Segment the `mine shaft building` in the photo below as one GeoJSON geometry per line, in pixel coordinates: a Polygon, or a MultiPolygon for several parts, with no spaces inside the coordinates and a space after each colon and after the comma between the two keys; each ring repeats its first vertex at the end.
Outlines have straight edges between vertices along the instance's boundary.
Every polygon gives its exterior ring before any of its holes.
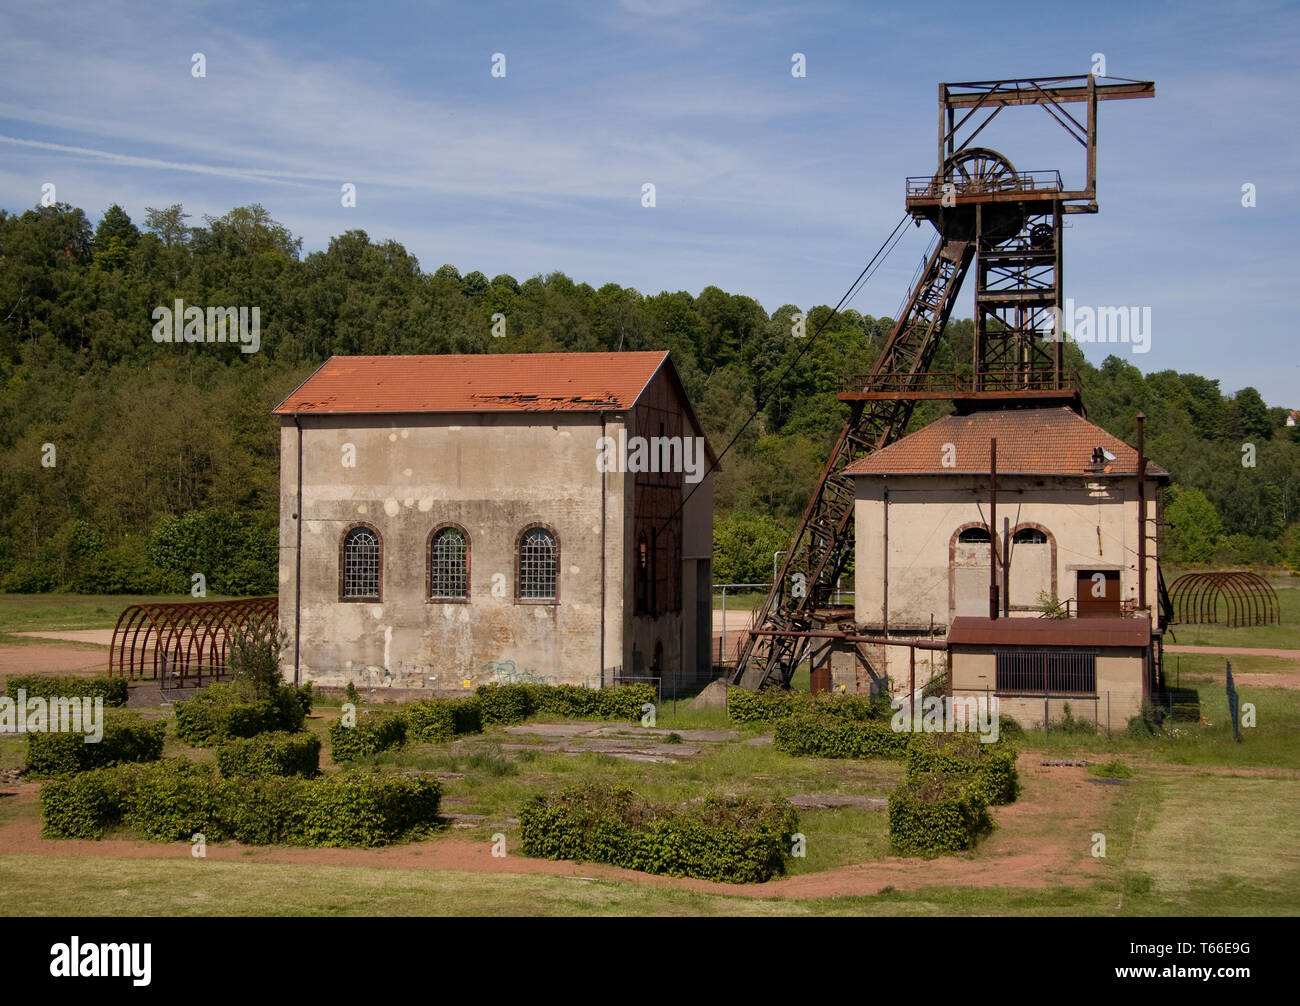
{"type": "Polygon", "coordinates": [[[320,684],[455,693],[489,682],[540,681],[598,687],[635,679],[660,678],[664,695],[708,681],[710,673],[713,454],[667,352],[332,357],[273,411],[281,418],[280,624],[287,640],[282,659],[286,678],[320,684]]]}
{"type": "Polygon", "coordinates": [[[857,644],[865,660],[837,659],[833,671],[847,690],[870,690],[867,668],[900,696],[946,670],[948,691],[955,696],[997,695],[1002,710],[1029,725],[1060,716],[1067,701],[1076,715],[1105,717],[1122,725],[1152,695],[1159,618],[1157,490],[1170,479],[1166,470],[1148,460],[1139,491],[1137,450],[1084,419],[1073,407],[978,408],[949,415],[848,466],[855,483],[855,626],[859,636],[924,642],[924,646],[857,644]],[[991,442],[996,440],[996,524],[990,529],[991,442]],[[997,617],[990,617],[990,585],[996,585],[997,617]],[[1145,526],[1148,542],[1137,540],[1145,526]]]}

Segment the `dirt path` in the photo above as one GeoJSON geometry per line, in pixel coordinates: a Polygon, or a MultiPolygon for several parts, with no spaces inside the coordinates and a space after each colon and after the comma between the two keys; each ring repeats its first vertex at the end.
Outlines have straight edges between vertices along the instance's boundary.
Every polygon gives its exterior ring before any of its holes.
{"type": "Polygon", "coordinates": [[[12,674],[44,673],[55,674],[73,674],[89,676],[107,673],[108,661],[108,649],[94,649],[78,647],[37,644],[39,645],[0,646],[0,678],[12,674]]]}
{"type": "MultiPolygon", "coordinates": [[[[1099,829],[1116,794],[1113,788],[1089,784],[1083,768],[1046,768],[1037,764],[1038,757],[1025,755],[1018,764],[1024,791],[1016,804],[992,809],[999,828],[983,842],[977,856],[946,856],[931,860],[895,857],[757,884],[736,885],[685,878],[662,877],[601,865],[532,859],[516,854],[493,858],[489,842],[443,838],[380,849],[313,849],[208,845],[207,859],[222,861],[574,876],[607,879],[651,887],[764,898],[777,897],[804,899],[880,893],[883,889],[910,890],[934,886],[1024,887],[1084,886],[1101,873],[1102,862],[1089,856],[1090,835],[1099,829]]],[[[161,844],[126,840],[51,840],[40,838],[40,821],[29,813],[0,826],[0,851],[15,854],[143,859],[190,858],[188,843],[161,844]]],[[[38,803],[38,783],[24,783],[8,787],[18,805],[38,803]]]]}
{"type": "Polygon", "coordinates": [[[112,642],[114,629],[91,629],[89,630],[60,630],[15,632],[10,634],[15,636],[73,642],[88,643],[108,647],[112,642]]]}

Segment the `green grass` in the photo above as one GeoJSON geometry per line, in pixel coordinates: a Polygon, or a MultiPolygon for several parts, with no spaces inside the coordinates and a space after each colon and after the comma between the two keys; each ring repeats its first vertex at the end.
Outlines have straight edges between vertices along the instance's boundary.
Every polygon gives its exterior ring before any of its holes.
{"type": "Polygon", "coordinates": [[[1300,909],[1300,858],[1294,843],[1294,823],[1300,811],[1300,787],[1295,779],[1182,772],[1156,770],[1152,779],[1134,786],[1145,824],[1125,862],[1125,911],[1138,914],[1187,915],[1296,914],[1300,909]]]}
{"type": "MultiPolygon", "coordinates": [[[[122,612],[128,605],[151,602],[185,602],[197,600],[188,594],[171,596],[43,594],[0,594],[0,633],[35,631],[63,631],[113,628],[122,612]]],[[[228,600],[224,596],[211,595],[203,600],[228,600]]]]}
{"type": "Polygon", "coordinates": [[[1105,897],[1086,890],[934,889],[870,896],[802,900],[699,893],[582,877],[223,862],[184,857],[166,860],[96,859],[0,855],[0,915],[281,916],[532,916],[873,916],[970,914],[1098,914],[1105,911],[1105,897]]]}

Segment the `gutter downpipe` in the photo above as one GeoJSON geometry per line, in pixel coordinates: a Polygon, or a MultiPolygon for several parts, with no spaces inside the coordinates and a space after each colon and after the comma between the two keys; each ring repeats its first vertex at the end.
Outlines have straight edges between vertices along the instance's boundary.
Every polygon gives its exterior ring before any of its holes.
{"type": "MultiPolygon", "coordinates": [[[[606,487],[608,473],[600,472],[601,519],[601,549],[600,606],[599,675],[600,687],[604,689],[604,661],[606,606],[606,487]]],[[[602,445],[606,444],[606,412],[600,412],[602,431],[602,445]]]]}
{"type": "Polygon", "coordinates": [[[303,433],[298,413],[294,413],[294,422],[297,432],[297,457],[296,468],[297,496],[295,566],[295,609],[294,658],[294,684],[297,688],[300,684],[300,642],[301,620],[301,594],[303,503],[302,491],[303,483],[302,461],[303,457],[303,433]]]}

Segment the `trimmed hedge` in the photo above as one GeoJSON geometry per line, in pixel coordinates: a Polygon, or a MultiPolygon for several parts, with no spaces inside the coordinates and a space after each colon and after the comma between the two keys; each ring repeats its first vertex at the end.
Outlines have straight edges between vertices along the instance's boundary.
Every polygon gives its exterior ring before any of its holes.
{"type": "Polygon", "coordinates": [[[128,785],[121,768],[90,771],[45,781],[40,788],[43,836],[49,838],[71,838],[75,839],[98,838],[109,828],[121,822],[128,785]]]}
{"type": "Polygon", "coordinates": [[[123,707],[127,701],[128,685],[127,679],[103,677],[87,678],[30,674],[26,675],[11,675],[6,678],[5,694],[12,699],[17,699],[19,689],[23,690],[27,697],[39,697],[46,698],[63,697],[104,698],[104,706],[123,707]]]}
{"type": "Polygon", "coordinates": [[[247,844],[282,844],[304,846],[372,846],[386,844],[421,833],[436,821],[441,787],[433,778],[346,772],[315,778],[217,779],[212,765],[172,759],[147,766],[121,766],[54,780],[41,787],[43,835],[52,838],[97,838],[119,822],[138,830],[153,841],[188,841],[199,832],[209,841],[232,839],[247,844]]]}
{"type": "Polygon", "coordinates": [[[909,779],[918,778],[930,772],[941,772],[968,783],[987,804],[1000,805],[1015,802],[1019,787],[1016,766],[1016,748],[1007,742],[981,743],[977,734],[920,732],[912,734],[906,753],[907,775],[909,779]]]}
{"type": "Polygon", "coordinates": [[[161,757],[166,729],[164,721],[145,722],[132,712],[114,710],[113,714],[104,716],[103,737],[96,743],[87,743],[85,733],[57,732],[28,734],[26,768],[32,775],[47,776],[80,772],[122,763],[156,761],[161,757]]]}
{"type": "Polygon", "coordinates": [[[215,755],[222,778],[260,778],[280,776],[298,776],[309,778],[319,774],[320,737],[310,733],[271,732],[250,738],[237,738],[219,746],[215,755]]]}
{"type": "Polygon", "coordinates": [[[727,694],[728,717],[735,722],[769,722],[800,715],[825,714],[858,721],[888,720],[892,715],[889,698],[882,693],[871,697],[861,695],[821,693],[815,696],[807,692],[773,688],[754,690],[738,688],[729,688],[727,694]]]}
{"type": "Polygon", "coordinates": [[[479,707],[481,722],[485,725],[493,724],[510,725],[521,723],[536,710],[527,685],[517,684],[491,684],[479,686],[476,690],[475,697],[479,707]]]}
{"type": "Polygon", "coordinates": [[[248,687],[236,682],[220,682],[212,685],[192,699],[175,704],[177,738],[194,747],[210,747],[235,738],[245,738],[276,731],[296,732],[302,729],[305,716],[304,707],[310,708],[311,696],[310,685],[301,688],[285,687],[277,689],[271,698],[258,698],[248,687]]]}
{"type": "Polygon", "coordinates": [[[407,740],[407,720],[404,713],[366,713],[358,716],[354,726],[346,726],[341,719],[333,721],[328,729],[332,756],[336,762],[355,761],[362,757],[401,746],[407,740]]]}
{"type": "Polygon", "coordinates": [[[774,747],[787,754],[827,758],[901,758],[906,755],[909,733],[894,731],[887,721],[879,720],[861,721],[834,715],[797,715],[780,720],[775,728],[774,747]]]}
{"type": "Polygon", "coordinates": [[[909,779],[890,793],[888,805],[890,842],[894,851],[905,854],[960,851],[972,847],[992,826],[985,802],[972,786],[959,778],[932,771],[909,779]]]}
{"type": "Polygon", "coordinates": [[[609,689],[570,685],[522,684],[490,684],[480,686],[475,690],[482,724],[517,724],[538,713],[570,718],[636,721],[642,716],[642,705],[657,702],[654,688],[648,684],[640,683],[609,689]]]}
{"type": "Polygon", "coordinates": [[[520,807],[521,850],[527,855],[553,859],[600,862],[644,872],[739,883],[763,882],[784,871],[790,836],[798,829],[794,808],[784,801],[729,797],[713,798],[672,808],[647,802],[628,789],[591,783],[567,789],[556,795],[538,795],[520,807]]]}
{"type": "Polygon", "coordinates": [[[407,739],[417,743],[433,743],[448,740],[461,735],[480,733],[482,729],[480,706],[475,697],[456,700],[446,699],[428,699],[412,703],[404,712],[407,724],[407,739]]]}

